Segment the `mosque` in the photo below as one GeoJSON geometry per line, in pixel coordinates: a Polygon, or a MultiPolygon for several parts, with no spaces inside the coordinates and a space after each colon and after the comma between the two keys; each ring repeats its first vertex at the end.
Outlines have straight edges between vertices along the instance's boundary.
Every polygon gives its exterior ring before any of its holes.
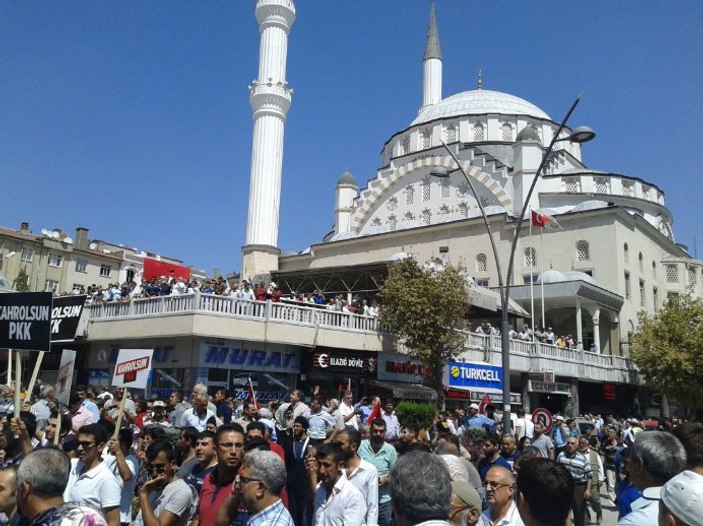
{"type": "MultiPolygon", "coordinates": [[[[249,219],[242,272],[243,278],[269,273],[293,292],[324,282],[346,295],[373,293],[388,263],[410,254],[420,262],[455,265],[465,270],[475,285],[486,288],[498,287],[498,273],[479,205],[485,209],[505,272],[514,232],[545,150],[559,128],[559,122],[535,105],[515,95],[483,89],[480,76],[477,89],[446,96],[442,92],[442,55],[434,4],[431,9],[422,72],[423,98],[419,113],[383,144],[380,169],[361,187],[348,170],[337,180],[333,231],[298,254],[281,254],[277,247],[278,211],[270,214],[270,202],[280,203],[284,119],[292,99],[284,77],[288,33],[295,19],[295,6],[291,0],[259,1],[255,12],[261,29],[260,73],[256,84],[250,88],[254,120],[249,219]],[[448,149],[452,152],[475,187],[475,196],[448,149]]],[[[624,356],[630,335],[635,329],[639,310],[656,311],[669,294],[678,294],[691,289],[700,295],[702,262],[691,258],[684,247],[675,243],[672,229],[673,217],[660,186],[636,176],[589,169],[582,158],[581,145],[567,140],[572,130],[563,128],[527,206],[548,220],[545,228],[522,228],[514,266],[512,298],[522,306],[526,322],[572,335],[580,348],[624,356]]]]}

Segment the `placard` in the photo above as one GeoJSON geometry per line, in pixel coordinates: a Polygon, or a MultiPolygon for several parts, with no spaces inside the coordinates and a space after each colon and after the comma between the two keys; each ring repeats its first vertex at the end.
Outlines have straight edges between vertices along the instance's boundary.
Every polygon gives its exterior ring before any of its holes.
{"type": "Polygon", "coordinates": [[[76,354],[75,350],[63,349],[55,387],[55,397],[61,404],[68,405],[72,384],[76,354]]]}
{"type": "Polygon", "coordinates": [[[65,342],[70,342],[74,341],[87,296],[85,295],[70,295],[54,298],[51,319],[51,339],[52,343],[65,342]]]}
{"type": "Polygon", "coordinates": [[[37,351],[50,351],[51,322],[51,315],[53,294],[49,292],[38,292],[20,293],[0,293],[0,348],[4,348],[37,351]]]}
{"type": "Polygon", "coordinates": [[[152,366],[153,349],[120,349],[115,366],[113,377],[113,386],[135,389],[146,389],[152,366]]]}

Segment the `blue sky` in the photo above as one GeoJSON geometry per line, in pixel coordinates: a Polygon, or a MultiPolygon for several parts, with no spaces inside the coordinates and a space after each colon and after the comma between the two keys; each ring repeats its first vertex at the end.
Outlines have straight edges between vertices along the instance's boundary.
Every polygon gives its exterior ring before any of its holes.
{"type": "MultiPolygon", "coordinates": [[[[90,236],[178,258],[209,272],[218,266],[224,273],[239,269],[246,228],[252,125],[247,86],[257,75],[259,35],[252,1],[70,1],[0,2],[0,225],[17,229],[24,220],[35,230],[61,228],[72,234],[76,226],[90,227],[90,236]]],[[[591,168],[637,176],[661,187],[675,219],[675,237],[693,252],[694,236],[703,255],[703,202],[696,179],[700,174],[700,142],[703,138],[703,2],[505,2],[437,0],[437,13],[444,64],[444,97],[476,87],[477,70],[483,70],[484,88],[515,94],[539,106],[558,121],[580,91],[585,95],[570,124],[589,124],[599,136],[584,147],[584,161],[591,168]]],[[[362,185],[380,166],[379,150],[390,135],[411,123],[421,102],[423,52],[430,0],[298,0],[296,21],[289,39],[288,82],[295,92],[286,127],[280,234],[281,250],[300,250],[322,238],[333,225],[334,185],[346,166],[362,185]]]]}

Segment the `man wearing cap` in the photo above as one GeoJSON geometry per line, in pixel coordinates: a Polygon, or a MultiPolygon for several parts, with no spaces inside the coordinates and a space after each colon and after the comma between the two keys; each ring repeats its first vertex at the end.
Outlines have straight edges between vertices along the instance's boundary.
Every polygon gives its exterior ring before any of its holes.
{"type": "Polygon", "coordinates": [[[451,504],[449,519],[454,526],[490,526],[489,522],[481,513],[482,506],[481,499],[477,492],[467,481],[455,480],[451,482],[452,491],[451,504]]]}
{"type": "Polygon", "coordinates": [[[659,511],[658,499],[661,487],[685,469],[686,463],[686,455],[683,447],[679,440],[670,433],[658,431],[650,431],[639,435],[631,449],[631,459],[629,465],[629,474],[633,485],[643,492],[643,496],[631,503],[632,511],[623,517],[615,526],[641,526],[651,524],[657,524],[659,511]]]}
{"type": "Polygon", "coordinates": [[[465,425],[466,428],[481,428],[487,430],[491,428],[495,425],[495,421],[479,413],[479,405],[473,402],[469,407],[469,413],[466,418],[465,425]]]}
{"type": "Polygon", "coordinates": [[[659,524],[663,526],[695,526],[703,523],[703,476],[687,470],[672,478],[661,489],[659,508],[659,524]]]}
{"type": "Polygon", "coordinates": [[[172,427],[172,425],[166,418],[166,403],[160,400],[154,400],[152,407],[152,413],[145,416],[143,422],[145,427],[149,425],[158,425],[165,428],[168,427],[172,427]]]}

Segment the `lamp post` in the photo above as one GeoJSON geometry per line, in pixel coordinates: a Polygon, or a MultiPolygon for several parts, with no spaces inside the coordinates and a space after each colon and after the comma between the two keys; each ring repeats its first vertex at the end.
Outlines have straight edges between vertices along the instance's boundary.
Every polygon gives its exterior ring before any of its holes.
{"type": "MultiPolygon", "coordinates": [[[[513,272],[515,255],[522,226],[535,186],[542,173],[557,142],[566,141],[581,143],[592,140],[595,136],[593,130],[585,126],[575,128],[567,137],[558,138],[580,100],[580,94],[573,103],[560,124],[549,145],[542,155],[541,162],[536,172],[524,201],[522,210],[518,219],[511,247],[507,273],[504,278],[501,270],[500,259],[495,241],[487,215],[474,187],[472,181],[454,152],[442,140],[442,145],[457,165],[464,177],[479,207],[490,242],[495,262],[499,285],[501,308],[501,352],[503,376],[502,381],[503,415],[503,428],[506,433],[511,427],[510,414],[511,410],[510,397],[510,349],[508,313],[509,305],[511,280],[513,272]]],[[[443,169],[431,172],[432,176],[443,178],[449,177],[450,171],[443,169]]]]}

